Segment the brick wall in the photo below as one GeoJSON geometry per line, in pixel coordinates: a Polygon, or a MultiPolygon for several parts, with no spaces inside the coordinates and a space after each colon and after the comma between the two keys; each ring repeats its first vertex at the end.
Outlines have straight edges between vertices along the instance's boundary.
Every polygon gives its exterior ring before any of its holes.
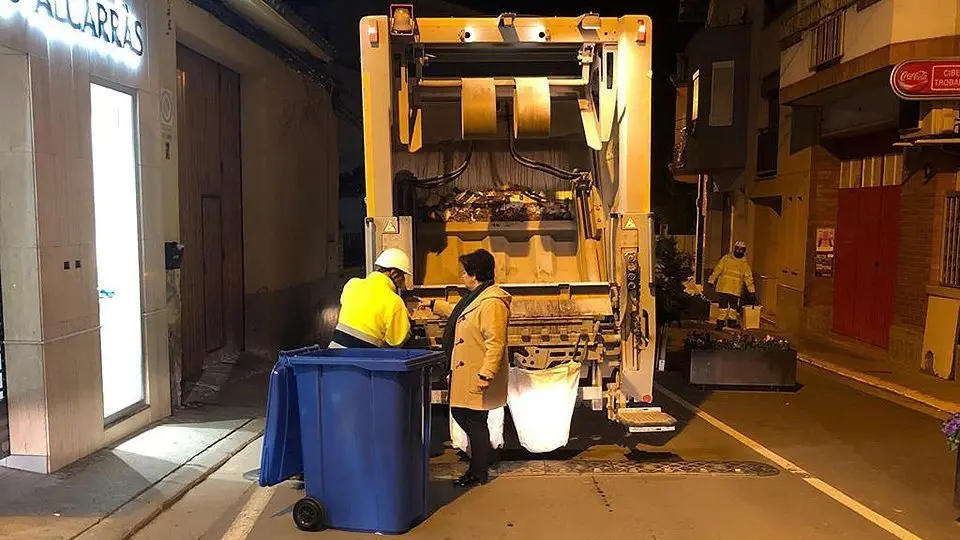
{"type": "Polygon", "coordinates": [[[956,172],[960,166],[960,158],[933,150],[926,150],[913,154],[907,164],[908,176],[902,188],[901,205],[901,237],[895,295],[895,324],[921,326],[925,324],[927,298],[926,286],[939,284],[941,248],[944,214],[944,200],[946,193],[955,189],[956,172]],[[936,173],[929,181],[925,177],[924,164],[930,163],[936,173]]]}
{"type": "Polygon", "coordinates": [[[924,182],[923,171],[919,170],[909,175],[902,187],[901,195],[900,240],[897,273],[894,297],[894,324],[924,325],[926,298],[926,289],[931,272],[934,221],[942,222],[943,216],[942,205],[935,205],[936,195],[936,182],[924,182]]]}
{"type": "Polygon", "coordinates": [[[840,171],[840,159],[828,149],[822,146],[813,147],[810,189],[808,200],[808,226],[805,267],[805,298],[804,303],[805,307],[833,305],[834,278],[819,278],[815,276],[814,265],[814,245],[817,228],[835,228],[837,223],[838,194],[840,171]]]}

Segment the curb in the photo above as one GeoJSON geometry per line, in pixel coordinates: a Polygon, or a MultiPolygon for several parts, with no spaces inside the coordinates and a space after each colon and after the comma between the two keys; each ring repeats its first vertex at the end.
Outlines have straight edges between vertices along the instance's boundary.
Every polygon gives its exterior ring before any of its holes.
{"type": "Polygon", "coordinates": [[[191,490],[209,477],[224,465],[229,460],[261,436],[264,431],[264,420],[259,418],[249,420],[229,434],[204,450],[107,516],[74,537],[79,540],[119,539],[127,540],[144,528],[160,514],[171,507],[191,490]]]}
{"type": "Polygon", "coordinates": [[[805,363],[869,386],[874,387],[946,413],[960,413],[960,404],[934,397],[902,385],[895,383],[829,362],[821,360],[807,354],[798,352],[798,360],[805,363]]]}

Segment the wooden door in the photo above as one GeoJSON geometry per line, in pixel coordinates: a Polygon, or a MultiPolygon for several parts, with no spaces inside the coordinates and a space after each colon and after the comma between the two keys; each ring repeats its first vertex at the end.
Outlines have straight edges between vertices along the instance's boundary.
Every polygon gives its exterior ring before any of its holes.
{"type": "Polygon", "coordinates": [[[881,193],[881,209],[877,225],[879,241],[879,253],[877,279],[878,294],[874,295],[875,326],[873,330],[874,339],[872,343],[884,348],[889,347],[890,329],[894,320],[894,299],[899,248],[901,186],[887,186],[876,189],[881,193]]]}
{"type": "Polygon", "coordinates": [[[182,374],[184,380],[197,380],[206,365],[237,354],[243,347],[243,268],[240,139],[240,87],[238,74],[179,44],[177,50],[178,77],[179,195],[181,241],[185,247],[181,277],[182,335],[183,353],[182,374]]]}
{"type": "Polygon", "coordinates": [[[878,188],[843,189],[839,192],[834,291],[834,332],[885,348],[889,346],[889,333],[893,318],[893,302],[899,241],[899,219],[900,189],[898,185],[878,188]]]}
{"type": "Polygon", "coordinates": [[[856,225],[857,257],[855,261],[856,283],[853,288],[855,292],[853,330],[856,338],[869,343],[874,343],[875,337],[876,315],[873,311],[874,298],[878,293],[878,278],[880,249],[877,223],[881,208],[880,190],[867,188],[861,190],[856,194],[858,207],[858,212],[856,225]]]}

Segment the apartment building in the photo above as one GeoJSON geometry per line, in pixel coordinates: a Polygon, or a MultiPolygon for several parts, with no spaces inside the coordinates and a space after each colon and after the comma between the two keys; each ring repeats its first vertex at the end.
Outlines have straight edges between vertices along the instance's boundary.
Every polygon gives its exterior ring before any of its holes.
{"type": "Polygon", "coordinates": [[[776,178],[778,167],[778,149],[784,137],[780,128],[779,83],[779,22],[790,2],[755,0],[715,0],[711,2],[681,2],[681,19],[703,24],[680,56],[674,80],[677,91],[674,174],[677,181],[698,184],[697,277],[703,279],[713,265],[740,239],[749,243],[754,266],[758,273],[758,292],[766,307],[768,316],[774,317],[780,248],[776,241],[761,234],[758,242],[753,241],[755,228],[763,233],[769,226],[753,227],[755,219],[768,221],[783,211],[778,197],[761,198],[752,202],[746,194],[754,183],[776,178]]]}
{"type": "MultiPolygon", "coordinates": [[[[778,119],[775,168],[759,167],[742,174],[743,219],[738,219],[735,190],[731,235],[740,224],[752,247],[751,254],[762,288],[761,298],[769,320],[783,329],[870,349],[886,358],[949,379],[955,370],[960,287],[957,263],[960,259],[960,199],[955,195],[960,152],[957,111],[960,81],[954,59],[960,54],[960,4],[955,0],[803,0],[796,2],[762,2],[776,23],[765,27],[768,37],[776,32],[779,55],[777,99],[779,114],[768,116],[768,134],[774,117],[778,119]]],[[[749,96],[749,103],[761,104],[766,79],[760,67],[750,71],[750,82],[762,90],[749,96]]],[[[717,236],[708,223],[715,210],[707,208],[706,237],[717,236]]],[[[757,156],[766,155],[758,134],[757,156]]],[[[704,258],[708,266],[712,254],[707,250],[704,258]]],[[[749,135],[742,146],[751,148],[749,135]]]]}

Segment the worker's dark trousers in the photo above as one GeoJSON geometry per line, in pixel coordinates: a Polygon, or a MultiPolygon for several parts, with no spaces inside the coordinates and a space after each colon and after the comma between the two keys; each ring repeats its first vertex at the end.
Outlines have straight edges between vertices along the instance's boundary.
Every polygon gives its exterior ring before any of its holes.
{"type": "Polygon", "coordinates": [[[486,481],[488,477],[488,470],[492,448],[490,444],[490,437],[488,425],[488,411],[475,410],[456,407],[452,407],[451,411],[454,418],[467,435],[469,440],[471,457],[468,472],[477,478],[486,481]]]}
{"type": "Polygon", "coordinates": [[[730,326],[737,326],[737,314],[739,310],[740,298],[734,295],[722,293],[718,294],[718,302],[720,310],[719,316],[718,325],[722,325],[725,323],[730,326]]]}

